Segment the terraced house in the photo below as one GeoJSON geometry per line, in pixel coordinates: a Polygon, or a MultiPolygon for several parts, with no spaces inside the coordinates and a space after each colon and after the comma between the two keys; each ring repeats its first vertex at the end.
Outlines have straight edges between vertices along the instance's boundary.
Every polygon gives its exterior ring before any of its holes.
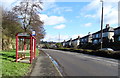
{"type": "Polygon", "coordinates": [[[114,42],[118,43],[119,42],[120,44],[120,27],[118,27],[114,29],[114,42]]]}
{"type": "Polygon", "coordinates": [[[66,41],[65,40],[61,43],[63,46],[64,48],[66,45],[66,41]]]}
{"type": "Polygon", "coordinates": [[[80,43],[80,36],[78,36],[78,38],[72,40],[72,47],[78,47],[80,43]]]}
{"type": "MultiPolygon", "coordinates": [[[[72,40],[72,37],[70,40],[62,42],[62,44],[66,47],[74,47],[78,48],[76,47],[80,48],[95,49],[99,49],[100,48],[101,38],[101,30],[98,31],[92,34],[88,33],[89,34],[80,38],[80,36],[78,36],[78,38],[72,40]]],[[[109,24],[106,24],[106,26],[103,30],[102,36],[103,38],[102,37],[103,41],[103,47],[108,47],[112,48],[116,50],[119,50],[120,48],[120,27],[114,28],[109,26],[109,24]]]]}
{"type": "Polygon", "coordinates": [[[71,47],[72,45],[72,37],[71,39],[67,41],[63,40],[65,41],[62,43],[64,46],[65,47],[71,47]]]}
{"type": "MultiPolygon", "coordinates": [[[[103,39],[103,43],[106,42],[104,43],[109,42],[113,42],[114,40],[113,35],[114,37],[114,28],[110,27],[109,24],[106,24],[106,28],[104,29],[103,30],[103,37],[102,35],[103,39]]],[[[101,42],[101,31],[102,30],[98,31],[92,34],[92,42],[93,44],[97,44],[101,42]]]]}
{"type": "Polygon", "coordinates": [[[81,38],[80,39],[80,43],[81,45],[89,43],[92,43],[92,34],[89,33],[89,34],[81,38]]]}

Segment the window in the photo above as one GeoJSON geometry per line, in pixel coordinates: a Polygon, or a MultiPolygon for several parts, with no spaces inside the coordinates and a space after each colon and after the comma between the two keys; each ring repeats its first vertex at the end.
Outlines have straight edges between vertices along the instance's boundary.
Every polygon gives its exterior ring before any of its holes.
{"type": "Polygon", "coordinates": [[[104,32],[106,33],[103,33],[103,37],[108,37],[108,32],[104,32]]]}
{"type": "Polygon", "coordinates": [[[83,39],[80,40],[83,42],[83,39]]]}
{"type": "Polygon", "coordinates": [[[91,36],[94,38],[95,38],[95,35],[91,36]]]}
{"type": "Polygon", "coordinates": [[[94,40],[93,43],[96,44],[98,43],[98,40],[94,40]]]}
{"type": "Polygon", "coordinates": [[[96,34],[96,38],[100,37],[98,36],[100,35],[96,34]]]}
{"type": "Polygon", "coordinates": [[[118,41],[120,41],[120,35],[118,38],[118,41]]]}
{"type": "Polygon", "coordinates": [[[85,38],[85,41],[87,41],[87,38],[85,38]]]}

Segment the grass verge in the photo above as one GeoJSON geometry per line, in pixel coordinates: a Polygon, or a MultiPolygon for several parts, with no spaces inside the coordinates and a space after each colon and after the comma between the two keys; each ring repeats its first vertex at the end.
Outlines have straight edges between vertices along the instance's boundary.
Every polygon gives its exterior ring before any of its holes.
{"type": "Polygon", "coordinates": [[[84,49],[80,49],[66,48],[55,48],[58,50],[69,51],[74,52],[87,54],[99,56],[103,57],[112,58],[120,60],[120,51],[114,52],[116,51],[112,51],[98,50],[92,50],[84,49]]]}
{"type": "MultiPolygon", "coordinates": [[[[15,54],[15,50],[10,50],[12,51],[1,51],[0,53],[1,57],[0,55],[0,60],[2,63],[1,67],[0,65],[0,70],[2,70],[2,74],[1,72],[2,76],[2,78],[6,77],[4,78],[8,77],[9,78],[10,77],[15,78],[19,78],[19,77],[27,75],[28,72],[30,72],[31,64],[23,63],[19,63],[21,62],[17,63],[15,62],[15,58],[16,58],[15,54]]],[[[39,54],[39,50],[37,48],[36,50],[36,56],[40,55],[39,54]]]]}

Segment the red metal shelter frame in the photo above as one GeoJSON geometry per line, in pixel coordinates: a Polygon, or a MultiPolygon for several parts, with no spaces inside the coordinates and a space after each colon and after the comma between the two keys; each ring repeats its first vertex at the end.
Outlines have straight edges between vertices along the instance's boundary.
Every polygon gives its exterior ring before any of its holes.
{"type": "Polygon", "coordinates": [[[29,39],[30,41],[30,52],[29,50],[30,54],[30,57],[29,62],[32,63],[32,61],[36,56],[36,38],[30,34],[24,33],[17,33],[16,36],[16,62],[18,62],[20,60],[25,58],[26,46],[27,48],[26,43],[26,39],[29,39]],[[24,50],[23,51],[19,51],[19,40],[20,38],[24,39],[24,50]],[[18,56],[21,54],[21,57],[18,56]]]}

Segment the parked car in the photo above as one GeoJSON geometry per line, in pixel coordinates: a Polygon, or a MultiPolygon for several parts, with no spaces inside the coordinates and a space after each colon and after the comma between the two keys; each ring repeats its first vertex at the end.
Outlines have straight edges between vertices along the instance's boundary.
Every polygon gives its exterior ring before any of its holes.
{"type": "Polygon", "coordinates": [[[109,48],[103,48],[99,50],[104,50],[115,51],[113,49],[109,48]]]}

